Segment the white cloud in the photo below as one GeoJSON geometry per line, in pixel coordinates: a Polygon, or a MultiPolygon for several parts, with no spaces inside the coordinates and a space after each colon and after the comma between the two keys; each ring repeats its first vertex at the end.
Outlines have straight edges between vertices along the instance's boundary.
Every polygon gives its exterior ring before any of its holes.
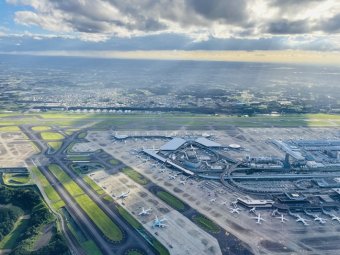
{"type": "Polygon", "coordinates": [[[223,38],[241,37],[246,38],[261,38],[270,36],[300,34],[319,36],[321,34],[336,33],[340,32],[340,18],[336,18],[340,11],[340,1],[335,0],[231,0],[104,0],[5,0],[10,4],[33,6],[34,11],[20,11],[15,14],[15,19],[17,23],[29,26],[36,25],[46,30],[58,33],[72,33],[82,40],[103,41],[115,36],[126,37],[164,33],[173,33],[184,34],[191,37],[196,41],[206,40],[210,37],[223,38]]]}

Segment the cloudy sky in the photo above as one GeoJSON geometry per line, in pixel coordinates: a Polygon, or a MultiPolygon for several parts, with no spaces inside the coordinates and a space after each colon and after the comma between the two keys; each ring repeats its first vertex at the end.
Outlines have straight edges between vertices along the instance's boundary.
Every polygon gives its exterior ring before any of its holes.
{"type": "Polygon", "coordinates": [[[340,51],[340,0],[334,0],[1,0],[0,5],[0,52],[18,51],[59,50],[117,50],[121,51],[132,50],[284,50],[340,51]]]}

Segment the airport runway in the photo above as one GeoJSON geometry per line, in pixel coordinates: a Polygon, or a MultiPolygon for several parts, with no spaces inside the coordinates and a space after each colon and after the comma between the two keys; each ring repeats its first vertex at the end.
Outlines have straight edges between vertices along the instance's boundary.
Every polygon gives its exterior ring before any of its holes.
{"type": "MultiPolygon", "coordinates": [[[[95,203],[112,219],[114,220],[126,235],[122,243],[113,245],[108,243],[101,235],[95,232],[96,228],[88,229],[99,247],[105,247],[105,254],[112,254],[113,250],[116,254],[121,254],[129,248],[137,248],[144,251],[147,254],[155,254],[155,251],[149,245],[144,238],[140,235],[129,225],[122,219],[115,207],[106,205],[99,196],[76,174],[62,161],[62,158],[66,156],[63,153],[70,144],[75,141],[79,133],[76,133],[71,136],[64,139],[62,146],[55,154],[46,154],[48,148],[45,143],[38,138],[29,128],[23,126],[22,128],[26,135],[37,143],[42,152],[39,156],[40,159],[44,158],[48,158],[51,163],[56,163],[74,180],[95,203]]],[[[45,176],[49,176],[48,180],[55,181],[58,183],[58,190],[62,191],[61,197],[66,199],[65,203],[69,204],[72,200],[72,198],[64,188],[54,177],[45,166],[41,167],[41,168],[45,176]]],[[[80,209],[85,215],[80,215],[76,214],[82,224],[89,224],[83,220],[87,218],[87,216],[77,204],[73,200],[72,204],[76,204],[76,208],[71,208],[71,212],[79,212],[80,209]]],[[[94,227],[92,222],[88,217],[87,219],[92,223],[92,227],[94,227]]]]}

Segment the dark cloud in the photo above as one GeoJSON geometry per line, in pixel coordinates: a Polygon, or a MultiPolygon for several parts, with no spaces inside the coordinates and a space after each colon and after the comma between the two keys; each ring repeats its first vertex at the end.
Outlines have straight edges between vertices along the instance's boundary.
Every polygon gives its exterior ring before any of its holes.
{"type": "Polygon", "coordinates": [[[339,33],[340,31],[340,14],[337,14],[337,15],[321,23],[320,28],[320,29],[329,33],[339,33]]]}
{"type": "Polygon", "coordinates": [[[207,19],[212,20],[222,20],[229,23],[236,24],[240,23],[240,24],[244,23],[248,20],[247,5],[247,0],[231,0],[227,1],[223,0],[188,0],[188,4],[193,10],[207,19]]]}
{"type": "Polygon", "coordinates": [[[300,8],[309,8],[314,5],[319,4],[323,2],[325,2],[328,0],[268,0],[268,2],[269,6],[277,8],[281,10],[281,12],[286,12],[293,11],[295,12],[301,10],[300,8]]]}
{"type": "Polygon", "coordinates": [[[272,34],[300,34],[307,33],[309,32],[309,28],[308,23],[306,20],[295,21],[291,21],[284,19],[282,20],[276,21],[269,23],[264,32],[272,34]]]}

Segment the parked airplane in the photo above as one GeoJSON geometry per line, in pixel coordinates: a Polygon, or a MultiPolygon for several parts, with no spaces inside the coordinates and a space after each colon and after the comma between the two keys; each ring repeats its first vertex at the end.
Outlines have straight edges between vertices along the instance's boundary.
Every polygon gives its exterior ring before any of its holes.
{"type": "Polygon", "coordinates": [[[283,214],[281,214],[280,217],[275,217],[279,219],[280,219],[281,223],[284,223],[289,220],[285,218],[283,214]]]}
{"type": "Polygon", "coordinates": [[[130,192],[130,190],[126,192],[122,192],[120,195],[116,196],[114,196],[118,199],[122,199],[123,200],[128,197],[128,195],[130,192]]]}
{"type": "Polygon", "coordinates": [[[171,180],[172,180],[176,179],[177,175],[178,174],[171,175],[170,173],[169,178],[171,180]]]}
{"type": "Polygon", "coordinates": [[[267,221],[263,218],[262,218],[260,213],[256,216],[258,217],[253,217],[251,218],[256,219],[256,223],[259,224],[261,224],[261,221],[267,221]]]}
{"type": "Polygon", "coordinates": [[[321,224],[325,224],[327,220],[324,218],[319,217],[319,215],[315,215],[314,217],[314,221],[317,221],[321,224]]]}
{"type": "Polygon", "coordinates": [[[143,206],[142,208],[142,211],[137,215],[141,216],[148,215],[150,214],[152,209],[150,208],[145,210],[143,206]]]}
{"type": "Polygon", "coordinates": [[[300,222],[304,225],[307,226],[310,225],[306,222],[308,221],[310,221],[302,217],[298,214],[295,216],[297,217],[296,222],[300,222]]]}
{"type": "Polygon", "coordinates": [[[339,222],[340,224],[340,217],[337,216],[333,214],[331,214],[332,220],[335,220],[339,222]]]}
{"type": "Polygon", "coordinates": [[[185,180],[180,180],[180,184],[185,185],[187,181],[185,180]]]}
{"type": "Polygon", "coordinates": [[[234,207],[237,206],[238,200],[237,199],[231,202],[231,203],[234,207]]]}
{"type": "Polygon", "coordinates": [[[231,214],[235,213],[240,214],[240,208],[236,207],[237,208],[230,208],[230,213],[233,213],[231,214]]]}
{"type": "Polygon", "coordinates": [[[217,197],[216,199],[216,197],[209,200],[210,203],[216,202],[217,197]]]}
{"type": "Polygon", "coordinates": [[[228,201],[226,200],[222,202],[221,205],[227,205],[228,203],[228,201]]]}
{"type": "Polygon", "coordinates": [[[273,210],[273,212],[271,214],[271,216],[277,216],[275,215],[279,214],[278,209],[277,209],[273,210]]]}
{"type": "Polygon", "coordinates": [[[250,213],[254,213],[256,216],[256,207],[254,207],[250,209],[249,212],[250,213]]]}
{"type": "Polygon", "coordinates": [[[157,215],[156,216],[153,222],[152,228],[158,227],[161,228],[165,228],[167,225],[163,223],[163,222],[167,220],[166,218],[159,219],[157,215]]]}

